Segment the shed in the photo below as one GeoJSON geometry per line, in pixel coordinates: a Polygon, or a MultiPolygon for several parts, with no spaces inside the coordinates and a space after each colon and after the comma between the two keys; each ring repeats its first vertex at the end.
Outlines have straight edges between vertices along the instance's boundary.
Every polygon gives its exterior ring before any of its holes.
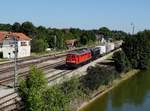
{"type": "Polygon", "coordinates": [[[69,47],[69,49],[72,48],[73,48],[77,46],[78,42],[78,40],[76,39],[72,39],[70,40],[66,40],[65,43],[68,49],[69,47]]]}

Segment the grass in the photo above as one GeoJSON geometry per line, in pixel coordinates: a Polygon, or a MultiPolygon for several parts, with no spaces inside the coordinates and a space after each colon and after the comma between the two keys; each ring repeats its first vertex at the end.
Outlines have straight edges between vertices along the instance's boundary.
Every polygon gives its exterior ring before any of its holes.
{"type": "Polygon", "coordinates": [[[52,53],[50,52],[44,51],[46,52],[41,52],[37,53],[33,52],[32,51],[31,56],[36,56],[34,57],[45,55],[52,53]]]}
{"type": "Polygon", "coordinates": [[[48,51],[36,53],[32,52],[31,55],[32,56],[36,56],[34,57],[47,55],[52,55],[56,53],[56,54],[61,53],[67,50],[55,50],[57,51],[51,50],[53,51],[48,51]]]}

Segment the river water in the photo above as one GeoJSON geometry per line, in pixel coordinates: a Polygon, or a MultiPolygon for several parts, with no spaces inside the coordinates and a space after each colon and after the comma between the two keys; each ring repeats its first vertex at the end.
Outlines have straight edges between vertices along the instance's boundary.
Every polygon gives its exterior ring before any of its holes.
{"type": "Polygon", "coordinates": [[[140,72],[136,75],[129,79],[125,81],[108,93],[107,93],[103,96],[99,98],[92,103],[81,110],[82,111],[150,111],[150,70],[146,71],[142,71],[140,72]]]}

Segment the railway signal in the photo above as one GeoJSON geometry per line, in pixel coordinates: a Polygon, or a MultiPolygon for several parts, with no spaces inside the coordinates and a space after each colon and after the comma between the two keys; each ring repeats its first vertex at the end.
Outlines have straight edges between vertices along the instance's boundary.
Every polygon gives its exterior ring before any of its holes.
{"type": "Polygon", "coordinates": [[[57,42],[57,38],[55,34],[54,39],[54,56],[56,56],[56,50],[57,44],[56,46],[57,42]]]}
{"type": "Polygon", "coordinates": [[[17,68],[17,63],[18,49],[18,42],[16,37],[13,37],[14,43],[14,88],[16,91],[17,88],[18,78],[17,75],[18,77],[17,68]]]}
{"type": "MultiPolygon", "coordinates": [[[[13,45],[14,47],[14,52],[13,50],[14,56],[12,57],[10,52],[9,54],[9,58],[11,58],[9,59],[14,58],[14,85],[13,86],[16,91],[17,89],[18,78],[17,75],[18,77],[17,70],[17,63],[18,49],[18,42],[17,38],[19,38],[14,36],[12,37],[13,43],[12,47],[13,45]]],[[[9,39],[9,37],[7,36],[4,38],[9,39]]]]}

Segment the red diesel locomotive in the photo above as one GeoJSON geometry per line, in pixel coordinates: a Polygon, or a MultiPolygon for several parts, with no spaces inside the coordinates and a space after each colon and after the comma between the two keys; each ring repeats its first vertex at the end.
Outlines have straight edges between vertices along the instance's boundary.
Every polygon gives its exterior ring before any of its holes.
{"type": "Polygon", "coordinates": [[[121,47],[122,43],[122,41],[116,41],[116,42],[103,45],[99,45],[103,47],[104,48],[98,47],[90,48],[86,48],[71,52],[66,55],[66,63],[67,67],[70,67],[75,68],[88,62],[92,60],[92,61],[95,60],[103,55],[108,53],[112,51],[121,47]]]}
{"type": "Polygon", "coordinates": [[[74,67],[74,68],[84,64],[86,63],[92,59],[92,54],[90,50],[88,49],[80,49],[82,50],[75,51],[67,54],[66,59],[66,65],[69,67],[74,67]]]}

